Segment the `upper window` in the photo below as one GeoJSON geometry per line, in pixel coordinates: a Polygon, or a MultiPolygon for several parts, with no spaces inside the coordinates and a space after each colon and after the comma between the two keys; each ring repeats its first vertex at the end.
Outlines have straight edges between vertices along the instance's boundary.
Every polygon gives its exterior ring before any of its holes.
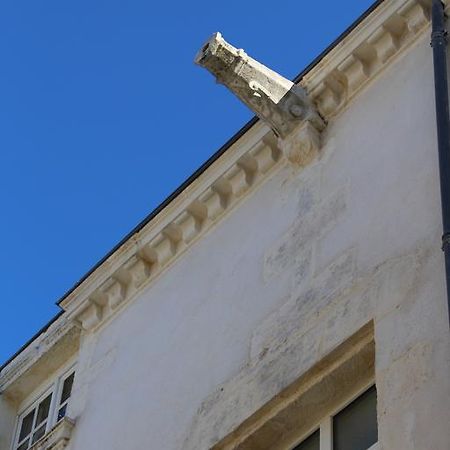
{"type": "Polygon", "coordinates": [[[74,376],[73,368],[55,381],[52,386],[39,397],[19,416],[18,421],[17,432],[15,437],[13,450],[25,450],[30,448],[35,443],[58,422],[65,416],[68,403],[70,398],[74,376]]]}
{"type": "Polygon", "coordinates": [[[376,404],[376,389],[374,385],[346,407],[333,416],[328,417],[320,424],[320,428],[311,435],[296,446],[293,450],[318,450],[322,449],[337,450],[364,450],[373,449],[377,443],[378,439],[376,404]]]}

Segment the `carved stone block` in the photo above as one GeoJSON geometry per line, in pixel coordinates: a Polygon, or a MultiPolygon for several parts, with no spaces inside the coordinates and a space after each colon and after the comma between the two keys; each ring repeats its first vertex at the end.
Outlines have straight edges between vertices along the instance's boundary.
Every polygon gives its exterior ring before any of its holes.
{"type": "Polygon", "coordinates": [[[285,138],[303,121],[311,122],[319,130],[324,129],[324,123],[304,89],[278,74],[247,55],[242,49],[237,49],[223,39],[220,33],[216,33],[202,48],[196,57],[195,62],[210,71],[216,78],[218,82],[226,86],[259,117],[270,126],[277,136],[285,138]]]}
{"type": "Polygon", "coordinates": [[[287,138],[279,141],[279,145],[285,156],[292,164],[303,167],[309,163],[318,155],[320,148],[320,134],[318,130],[308,122],[305,122],[294,132],[287,138]]]}

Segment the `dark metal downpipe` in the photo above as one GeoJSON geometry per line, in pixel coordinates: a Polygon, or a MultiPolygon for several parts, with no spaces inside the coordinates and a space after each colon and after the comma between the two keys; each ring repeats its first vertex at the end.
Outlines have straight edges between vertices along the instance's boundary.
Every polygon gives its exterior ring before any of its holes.
{"type": "Polygon", "coordinates": [[[440,182],[442,214],[443,227],[442,246],[445,257],[445,264],[446,278],[448,311],[450,324],[450,131],[449,108],[449,99],[447,71],[447,32],[445,28],[445,19],[444,6],[440,0],[433,0],[432,5],[432,25],[431,44],[433,51],[435,92],[437,135],[439,158],[440,182]]]}

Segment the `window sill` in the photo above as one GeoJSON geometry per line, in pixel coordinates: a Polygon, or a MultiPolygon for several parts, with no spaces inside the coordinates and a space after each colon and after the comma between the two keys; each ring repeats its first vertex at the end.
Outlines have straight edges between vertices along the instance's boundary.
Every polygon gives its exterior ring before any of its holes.
{"type": "Polygon", "coordinates": [[[31,446],[29,450],[61,450],[65,448],[69,442],[75,422],[67,417],[65,417],[54,427],[50,430],[40,439],[33,445],[31,446]]]}
{"type": "Polygon", "coordinates": [[[378,442],[376,443],[369,448],[368,450],[380,450],[379,444],[378,442]]]}

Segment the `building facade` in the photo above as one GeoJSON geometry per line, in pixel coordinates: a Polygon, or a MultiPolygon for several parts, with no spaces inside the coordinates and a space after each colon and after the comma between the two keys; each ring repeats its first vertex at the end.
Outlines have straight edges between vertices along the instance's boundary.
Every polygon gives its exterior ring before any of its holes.
{"type": "Polygon", "coordinates": [[[443,256],[440,248],[441,220],[432,55],[430,47],[430,2],[426,0],[389,0],[379,1],[294,81],[309,96],[324,125],[302,119],[277,137],[264,120],[253,119],[173,195],[96,266],[59,303],[62,312],[10,360],[3,365],[0,374],[0,449],[139,450],[275,449],[366,450],[449,450],[450,446],[450,341],[443,256]]]}

